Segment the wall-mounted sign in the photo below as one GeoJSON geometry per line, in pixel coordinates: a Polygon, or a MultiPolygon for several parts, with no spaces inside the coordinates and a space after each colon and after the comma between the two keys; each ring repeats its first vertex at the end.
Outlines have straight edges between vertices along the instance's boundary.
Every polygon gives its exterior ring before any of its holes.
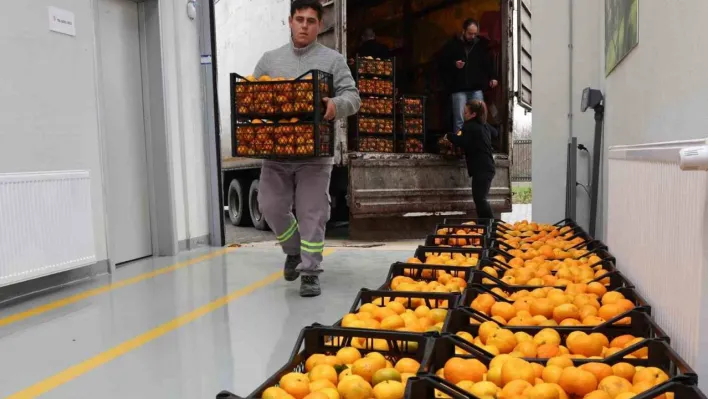
{"type": "Polygon", "coordinates": [[[75,21],[74,13],[69,11],[50,6],[48,7],[49,23],[49,29],[52,31],[72,36],[76,36],[75,21]]]}

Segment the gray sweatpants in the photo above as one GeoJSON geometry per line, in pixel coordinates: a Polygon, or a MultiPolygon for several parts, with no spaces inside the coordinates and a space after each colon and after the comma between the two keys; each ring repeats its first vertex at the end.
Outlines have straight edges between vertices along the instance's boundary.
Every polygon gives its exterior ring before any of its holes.
{"type": "Polygon", "coordinates": [[[260,208],[267,222],[276,235],[285,254],[290,255],[301,254],[302,262],[297,269],[304,275],[316,275],[322,272],[320,265],[323,258],[325,227],[330,215],[330,205],[329,186],[333,164],[313,164],[274,162],[264,161],[261,171],[258,198],[260,208]],[[297,219],[292,211],[293,200],[297,219]]]}

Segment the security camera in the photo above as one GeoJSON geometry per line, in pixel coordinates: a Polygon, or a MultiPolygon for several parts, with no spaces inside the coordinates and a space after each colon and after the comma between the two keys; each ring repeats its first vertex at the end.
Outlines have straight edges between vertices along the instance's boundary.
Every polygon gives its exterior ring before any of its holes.
{"type": "Polygon", "coordinates": [[[603,96],[600,90],[593,89],[588,87],[583,90],[582,96],[581,107],[581,111],[584,112],[589,108],[594,109],[601,105],[603,100],[603,96]]]}

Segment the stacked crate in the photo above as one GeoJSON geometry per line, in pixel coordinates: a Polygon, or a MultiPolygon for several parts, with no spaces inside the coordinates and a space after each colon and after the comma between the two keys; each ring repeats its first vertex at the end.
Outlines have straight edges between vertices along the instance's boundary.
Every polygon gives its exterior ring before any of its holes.
{"type": "MultiPolygon", "coordinates": [[[[512,225],[490,219],[445,219],[415,252],[411,258],[391,265],[387,278],[377,290],[361,289],[348,313],[333,326],[313,325],[302,330],[289,362],[251,394],[248,398],[281,397],[308,385],[339,398],[357,392],[357,397],[482,399],[491,397],[564,398],[707,399],[698,388],[698,374],[672,349],[670,338],[653,319],[651,306],[617,268],[616,260],[601,241],[595,240],[571,219],[552,225],[525,223],[512,225]]],[[[225,390],[217,398],[238,398],[225,390]]]]}
{"type": "Polygon", "coordinates": [[[334,148],[334,131],[332,123],[323,120],[325,110],[321,99],[333,96],[333,75],[320,71],[312,70],[297,78],[244,77],[235,73],[230,74],[232,136],[232,156],[266,159],[293,159],[315,157],[332,157],[334,148]]]}
{"type": "Polygon", "coordinates": [[[395,109],[396,105],[394,100],[395,90],[395,58],[381,60],[368,57],[357,57],[356,59],[354,75],[361,98],[361,106],[359,112],[352,118],[354,139],[356,151],[365,152],[395,152],[396,147],[395,126],[396,117],[395,109]]]}
{"type": "Polygon", "coordinates": [[[399,99],[397,108],[399,116],[397,119],[398,125],[398,134],[399,152],[406,153],[423,153],[427,135],[425,114],[426,108],[426,96],[403,95],[399,99]]]}

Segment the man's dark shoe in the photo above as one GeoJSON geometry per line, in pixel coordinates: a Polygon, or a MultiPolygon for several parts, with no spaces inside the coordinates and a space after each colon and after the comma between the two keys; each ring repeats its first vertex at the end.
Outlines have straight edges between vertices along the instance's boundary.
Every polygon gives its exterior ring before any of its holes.
{"type": "Polygon", "coordinates": [[[321,295],[321,290],[318,276],[310,275],[305,275],[301,277],[301,282],[300,293],[301,297],[315,297],[321,295]]]}
{"type": "Polygon", "coordinates": [[[296,269],[301,262],[301,255],[288,255],[285,262],[284,269],[284,277],[286,281],[294,281],[301,275],[296,269]]]}

